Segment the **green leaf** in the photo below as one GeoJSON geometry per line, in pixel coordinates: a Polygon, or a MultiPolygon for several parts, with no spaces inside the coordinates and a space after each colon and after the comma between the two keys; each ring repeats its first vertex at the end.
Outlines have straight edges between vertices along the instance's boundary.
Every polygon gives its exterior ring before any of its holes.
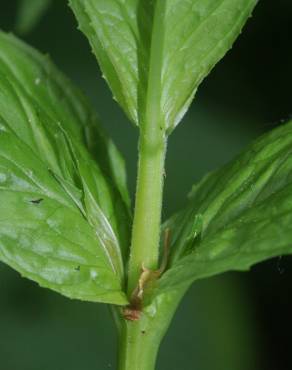
{"type": "Polygon", "coordinates": [[[52,2],[52,0],[20,0],[17,11],[16,21],[15,28],[18,33],[23,35],[28,33],[33,30],[48,9],[52,2]]]}
{"type": "Polygon", "coordinates": [[[158,106],[157,111],[166,130],[171,131],[180,121],[188,108],[199,85],[217,62],[221,59],[231,46],[238,35],[257,2],[256,0],[158,0],[154,1],[144,0],[70,0],[69,2],[78,20],[81,29],[88,38],[106,79],[112,90],[114,96],[131,120],[138,125],[143,124],[148,106],[154,103],[158,106]]]}
{"type": "Polygon", "coordinates": [[[242,154],[223,168],[208,175],[197,185],[193,189],[190,196],[188,207],[168,221],[165,226],[173,229],[172,254],[170,268],[162,277],[159,283],[158,292],[162,292],[193,281],[230,270],[246,270],[253,264],[275,256],[292,253],[292,120],[290,122],[268,133],[254,143],[242,154]]]}
{"type": "Polygon", "coordinates": [[[122,288],[124,283],[123,260],[126,256],[129,243],[129,213],[123,166],[117,168],[122,161],[112,142],[100,130],[96,116],[83,96],[54,66],[48,59],[12,36],[0,32],[0,252],[0,259],[14,268],[23,275],[45,286],[72,298],[120,304],[127,303],[122,288]],[[118,173],[122,174],[122,180],[117,180],[118,173]]]}

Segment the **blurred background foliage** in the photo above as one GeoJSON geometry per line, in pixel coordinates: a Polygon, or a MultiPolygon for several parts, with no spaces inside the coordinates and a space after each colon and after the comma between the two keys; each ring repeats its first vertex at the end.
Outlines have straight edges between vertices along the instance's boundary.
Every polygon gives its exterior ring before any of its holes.
{"type": "MultiPolygon", "coordinates": [[[[233,48],[202,85],[190,110],[170,139],[166,173],[165,204],[162,217],[167,217],[184,204],[186,195],[192,184],[204,174],[229,160],[254,138],[280,124],[292,113],[292,47],[292,0],[261,0],[252,18],[233,48]]],[[[281,257],[256,266],[248,273],[230,273],[219,277],[196,283],[186,296],[175,317],[161,350],[157,369],[232,370],[284,370],[292,368],[290,352],[292,327],[291,312],[292,258],[281,257]]],[[[103,370],[115,368],[115,333],[108,308],[104,306],[68,300],[50,291],[41,289],[35,284],[20,278],[16,273],[0,263],[0,370],[63,370],[98,369],[103,370]]],[[[76,28],[76,23],[64,0],[44,1],[46,11],[33,30],[29,30],[30,16],[42,0],[22,0],[31,4],[31,12],[17,13],[20,0],[1,1],[0,12],[0,26],[3,30],[16,32],[29,43],[45,53],[49,53],[57,65],[79,85],[91,99],[100,115],[102,122],[126,158],[129,177],[129,188],[133,197],[136,175],[137,133],[111,98],[110,92],[101,78],[97,65],[85,39],[76,28]]]]}

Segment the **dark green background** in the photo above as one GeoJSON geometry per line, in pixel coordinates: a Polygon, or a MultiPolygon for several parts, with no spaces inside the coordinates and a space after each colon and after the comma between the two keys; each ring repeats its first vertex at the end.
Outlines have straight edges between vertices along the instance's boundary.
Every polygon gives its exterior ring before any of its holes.
{"type": "MultiPolygon", "coordinates": [[[[281,123],[292,111],[292,44],[292,0],[262,0],[233,48],[202,85],[190,111],[170,139],[166,173],[165,205],[162,212],[165,218],[184,204],[186,194],[193,183],[205,173],[228,161],[255,137],[281,123]]],[[[182,303],[162,347],[157,370],[284,370],[292,368],[292,361],[290,356],[292,311],[292,259],[287,256],[255,266],[249,274],[227,274],[195,284],[182,303]]],[[[19,277],[16,273],[0,263],[0,370],[72,370],[115,369],[115,355],[116,347],[114,330],[107,307],[68,300],[19,277]]],[[[34,31],[23,38],[43,52],[50,54],[58,66],[72,78],[90,97],[108,131],[112,135],[127,161],[131,194],[135,191],[137,130],[129,124],[121,111],[112,100],[110,92],[101,78],[97,65],[84,37],[76,29],[75,21],[64,0],[55,0],[51,8],[34,31]]],[[[17,1],[2,0],[0,7],[0,28],[9,31],[13,30],[17,1]]]]}

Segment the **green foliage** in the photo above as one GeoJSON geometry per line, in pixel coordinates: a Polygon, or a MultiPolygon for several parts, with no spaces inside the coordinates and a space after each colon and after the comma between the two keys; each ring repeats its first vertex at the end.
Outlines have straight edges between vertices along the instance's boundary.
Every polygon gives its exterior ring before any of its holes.
{"type": "MultiPolygon", "coordinates": [[[[130,202],[127,188],[124,162],[113,143],[100,128],[97,117],[82,94],[57,70],[49,60],[13,37],[0,33],[0,58],[1,166],[0,179],[1,215],[0,258],[31,279],[71,297],[99,301],[125,304],[125,266],[129,253],[130,202]]],[[[256,4],[256,0],[215,0],[201,1],[171,0],[165,1],[71,0],[70,4],[91,44],[114,95],[132,121],[143,127],[149,142],[157,130],[147,123],[152,119],[170,132],[181,119],[202,80],[230,47],[256,4]]],[[[290,253],[290,169],[291,122],[263,137],[230,164],[206,177],[193,188],[187,207],[169,220],[164,227],[171,228],[173,235],[169,268],[159,281],[156,293],[160,293],[224,271],[246,269],[252,264],[275,255],[290,253]]],[[[42,7],[30,8],[31,24],[50,2],[42,2],[42,7]]]]}
{"type": "Polygon", "coordinates": [[[53,65],[50,61],[12,36],[0,33],[0,202],[1,206],[0,227],[0,259],[13,267],[23,275],[37,282],[41,285],[57,291],[69,297],[124,305],[127,301],[122,289],[124,283],[123,260],[127,253],[128,241],[129,211],[124,199],[126,195],[122,162],[112,143],[100,131],[96,116],[85,99],[53,65]],[[100,149],[104,153],[100,157],[100,149]]]}
{"type": "MultiPolygon", "coordinates": [[[[274,256],[291,253],[292,223],[292,120],[262,137],[228,165],[208,175],[192,189],[187,207],[174,216],[161,227],[161,213],[163,197],[164,166],[168,135],[182,119],[202,81],[230,48],[256,5],[258,0],[69,0],[80,26],[90,43],[115,98],[132,122],[140,128],[139,154],[135,213],[132,223],[124,160],[113,143],[102,130],[97,116],[86,99],[48,59],[11,35],[0,32],[0,260],[30,279],[67,297],[122,306],[113,308],[120,335],[119,370],[153,370],[160,342],[185,291],[193,281],[231,270],[246,270],[253,264],[274,256]],[[165,254],[159,267],[160,230],[170,229],[172,236],[169,256],[169,232],[165,233],[165,254]]],[[[17,30],[25,34],[36,24],[50,4],[50,0],[23,0],[18,12],[17,30]]]]}
{"type": "Polygon", "coordinates": [[[230,48],[256,4],[257,0],[201,0],[197,1],[181,0],[158,0],[154,1],[144,0],[70,0],[70,4],[79,22],[80,27],[88,38],[99,62],[104,75],[111,88],[115,98],[120,104],[130,119],[137,125],[143,125],[147,119],[147,111],[149,103],[155,107],[155,114],[159,117],[158,121],[167,131],[171,131],[180,121],[188,108],[199,85],[213,67],[230,48]]]}
{"type": "Polygon", "coordinates": [[[290,254],[292,250],[291,240],[292,233],[292,121],[265,135],[250,146],[247,150],[226,166],[208,175],[197,185],[192,190],[187,208],[179,213],[165,224],[173,229],[172,266],[162,278],[159,287],[159,292],[176,288],[180,285],[230,270],[246,270],[252,265],[263,260],[279,255],[290,254]]]}
{"type": "MultiPolygon", "coordinates": [[[[26,276],[69,297],[120,304],[128,302],[123,292],[126,280],[125,267],[129,254],[130,203],[127,188],[124,162],[113,143],[100,128],[97,117],[82,94],[57,70],[49,60],[13,37],[0,33],[0,40],[0,186],[1,210],[0,255],[2,260],[26,276]]],[[[133,0],[71,0],[70,4],[99,61],[102,70],[117,100],[134,123],[142,126],[145,137],[145,163],[156,163],[148,152],[161,128],[169,132],[180,122],[202,80],[231,46],[256,4],[256,0],[143,1],[133,0]]],[[[187,207],[169,220],[163,227],[172,229],[173,236],[168,271],[159,279],[157,294],[186,285],[195,280],[229,270],[243,270],[260,261],[273,256],[290,252],[291,218],[290,152],[292,123],[290,122],[260,139],[244,153],[227,166],[207,176],[193,188],[187,207]]],[[[24,22],[29,28],[50,2],[41,2],[34,8],[30,2],[30,21],[24,22]]],[[[158,187],[155,194],[163,196],[158,187]]],[[[146,193],[140,189],[141,198],[146,193]]]]}
{"type": "Polygon", "coordinates": [[[26,34],[30,32],[38,23],[42,17],[48,9],[52,2],[52,0],[19,0],[19,3],[15,27],[17,32],[21,34],[26,34]]]}

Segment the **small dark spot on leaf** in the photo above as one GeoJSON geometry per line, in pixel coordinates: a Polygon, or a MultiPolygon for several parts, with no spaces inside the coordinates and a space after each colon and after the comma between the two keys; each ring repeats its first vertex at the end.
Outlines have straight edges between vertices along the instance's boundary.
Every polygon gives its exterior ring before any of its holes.
{"type": "Polygon", "coordinates": [[[144,334],[147,332],[144,330],[142,330],[141,333],[144,334]]]}
{"type": "Polygon", "coordinates": [[[79,264],[76,268],[75,266],[75,271],[80,271],[80,266],[79,264]]]}
{"type": "Polygon", "coordinates": [[[29,201],[30,203],[38,205],[39,204],[45,199],[42,198],[37,198],[39,199],[34,199],[29,201]]]}

